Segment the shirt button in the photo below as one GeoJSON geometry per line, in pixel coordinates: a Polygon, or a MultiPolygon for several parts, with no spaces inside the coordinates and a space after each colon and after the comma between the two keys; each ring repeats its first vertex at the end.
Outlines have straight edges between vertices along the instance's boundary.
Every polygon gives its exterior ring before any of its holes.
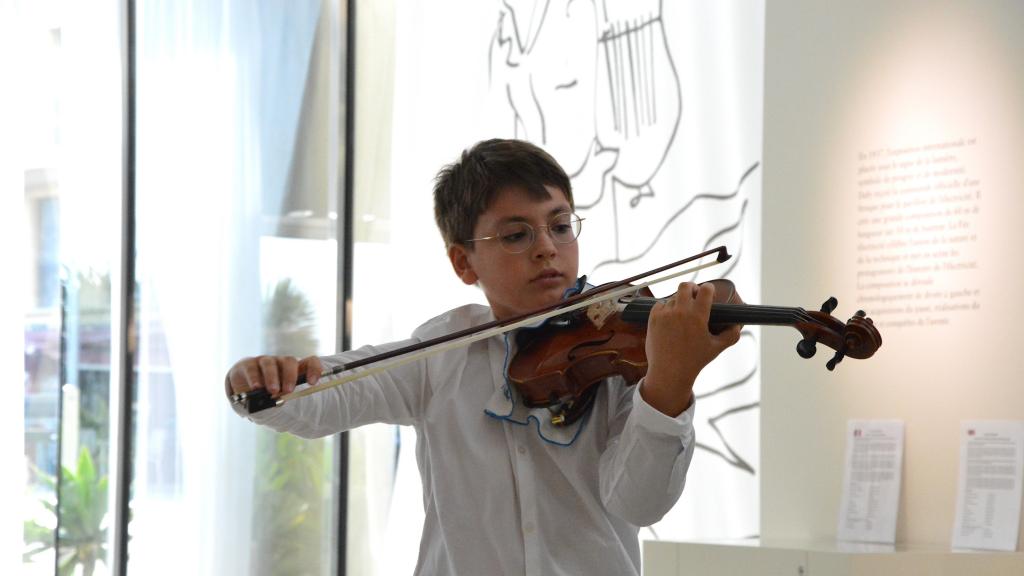
{"type": "Polygon", "coordinates": [[[533,523],[529,522],[524,525],[524,532],[527,534],[532,534],[534,530],[534,526],[533,523]]]}
{"type": "Polygon", "coordinates": [[[523,446],[519,446],[517,450],[520,455],[525,455],[526,453],[526,448],[523,446]]]}

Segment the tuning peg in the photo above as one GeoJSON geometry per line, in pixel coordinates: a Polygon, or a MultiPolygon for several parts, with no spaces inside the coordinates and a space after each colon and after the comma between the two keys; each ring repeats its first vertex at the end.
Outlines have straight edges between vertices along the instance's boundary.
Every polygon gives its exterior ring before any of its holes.
{"type": "Polygon", "coordinates": [[[835,366],[840,362],[841,362],[845,355],[841,350],[835,353],[832,359],[827,362],[826,365],[827,369],[830,371],[834,370],[835,366]]]}
{"type": "Polygon", "coordinates": [[[837,307],[838,303],[837,299],[834,297],[830,297],[821,305],[821,311],[827,314],[831,314],[833,310],[837,307]]]}
{"type": "Polygon", "coordinates": [[[808,359],[814,356],[816,352],[816,344],[814,340],[808,339],[804,339],[797,343],[796,349],[799,355],[804,359],[808,359]]]}

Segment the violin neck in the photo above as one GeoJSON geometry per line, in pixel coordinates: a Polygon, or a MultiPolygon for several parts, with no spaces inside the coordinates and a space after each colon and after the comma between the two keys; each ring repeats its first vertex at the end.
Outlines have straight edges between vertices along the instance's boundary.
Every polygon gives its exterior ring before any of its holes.
{"type": "MultiPolygon", "coordinates": [[[[740,324],[749,325],[794,325],[801,321],[806,319],[806,311],[798,307],[787,307],[739,304],[714,303],[711,308],[709,325],[718,325],[740,324]]],[[[628,322],[646,323],[652,308],[660,299],[640,297],[631,300],[622,311],[621,318],[628,322]]]]}

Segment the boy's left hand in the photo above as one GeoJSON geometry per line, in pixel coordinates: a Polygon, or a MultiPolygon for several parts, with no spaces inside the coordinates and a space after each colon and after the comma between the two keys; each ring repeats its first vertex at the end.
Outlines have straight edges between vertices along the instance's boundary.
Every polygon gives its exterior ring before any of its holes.
{"type": "MultiPolygon", "coordinates": [[[[724,350],[739,341],[742,325],[733,325],[714,335],[709,330],[710,309],[714,301],[715,287],[710,282],[700,285],[686,282],[680,284],[675,295],[655,305],[649,316],[646,343],[648,371],[641,385],[640,394],[646,402],[663,413],[673,417],[683,412],[691,404],[693,384],[700,371],[724,350]]],[[[737,294],[732,303],[742,303],[737,294]]]]}

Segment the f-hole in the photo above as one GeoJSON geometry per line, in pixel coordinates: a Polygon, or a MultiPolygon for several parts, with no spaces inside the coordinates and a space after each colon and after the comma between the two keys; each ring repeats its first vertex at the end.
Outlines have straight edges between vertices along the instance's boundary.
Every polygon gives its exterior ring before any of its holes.
{"type": "Polygon", "coordinates": [[[600,346],[608,342],[615,336],[615,330],[610,330],[606,338],[599,340],[594,340],[578,344],[571,349],[568,354],[568,359],[571,361],[576,361],[576,352],[582,348],[600,346]]]}

